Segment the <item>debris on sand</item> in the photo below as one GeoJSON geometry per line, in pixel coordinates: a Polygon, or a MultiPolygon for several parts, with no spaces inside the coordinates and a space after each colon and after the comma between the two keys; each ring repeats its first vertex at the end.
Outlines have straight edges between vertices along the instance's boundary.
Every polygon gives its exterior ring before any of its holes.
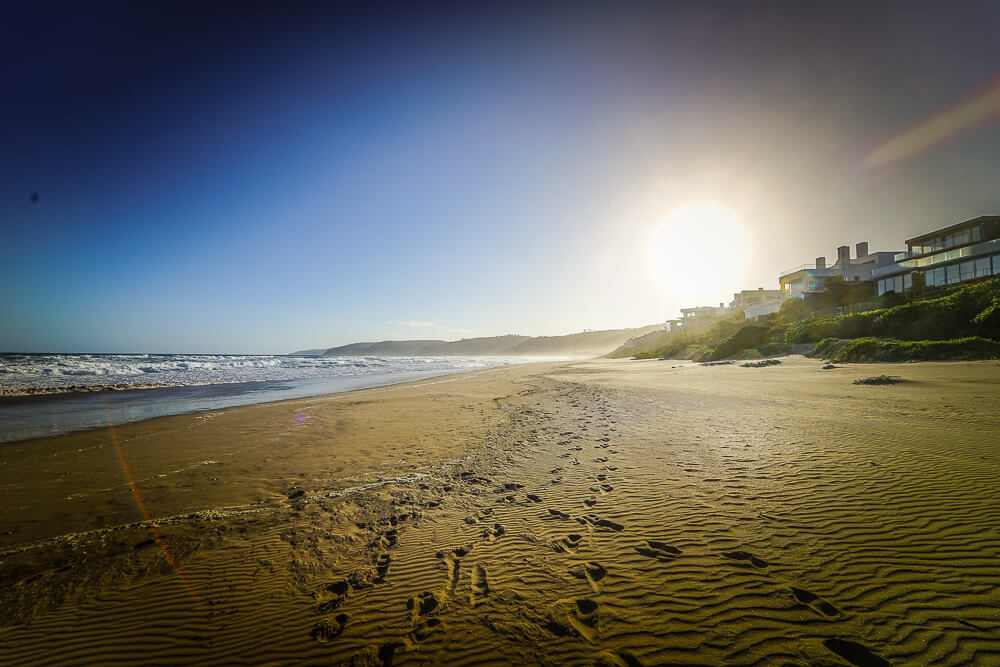
{"type": "Polygon", "coordinates": [[[879,375],[860,379],[853,380],[853,384],[858,385],[892,385],[902,382],[902,378],[898,376],[879,375]]]}
{"type": "Polygon", "coordinates": [[[741,364],[741,367],[748,368],[758,368],[770,366],[779,365],[783,362],[777,359],[766,359],[760,361],[752,362],[748,362],[741,364]]]}

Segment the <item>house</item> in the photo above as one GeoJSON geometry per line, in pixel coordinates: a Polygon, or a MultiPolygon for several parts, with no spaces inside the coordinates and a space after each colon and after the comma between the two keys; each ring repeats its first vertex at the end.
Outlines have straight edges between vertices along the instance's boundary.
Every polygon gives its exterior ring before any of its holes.
{"type": "Polygon", "coordinates": [[[682,320],[683,326],[689,326],[695,319],[701,321],[723,317],[729,314],[730,310],[720,303],[718,307],[703,306],[699,307],[685,308],[681,309],[682,320]]]}
{"type": "Polygon", "coordinates": [[[837,260],[832,266],[826,267],[826,257],[817,257],[815,263],[794,267],[781,273],[779,279],[783,298],[804,298],[806,294],[824,292],[827,279],[837,276],[848,282],[865,282],[873,280],[873,272],[878,268],[890,266],[895,263],[896,252],[884,251],[869,253],[867,242],[856,243],[856,257],[852,260],[849,246],[841,246],[837,248],[837,260]]]}
{"type": "Polygon", "coordinates": [[[948,285],[991,275],[1000,275],[1000,216],[982,216],[914,237],[906,241],[907,251],[896,254],[894,264],[874,269],[873,275],[878,295],[882,295],[890,292],[901,293],[912,288],[915,277],[926,286],[937,286],[948,285]]]}
{"type": "Polygon", "coordinates": [[[734,294],[734,298],[730,305],[730,312],[742,308],[747,319],[754,319],[762,315],[779,311],[783,298],[782,290],[766,290],[762,287],[755,290],[744,290],[734,294]]]}

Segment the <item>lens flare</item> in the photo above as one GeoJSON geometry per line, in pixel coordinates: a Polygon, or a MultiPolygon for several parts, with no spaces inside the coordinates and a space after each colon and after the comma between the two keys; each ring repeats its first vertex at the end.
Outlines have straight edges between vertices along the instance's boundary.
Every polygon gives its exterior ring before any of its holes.
{"type": "Polygon", "coordinates": [[[183,575],[173,556],[169,551],[154,521],[144,505],[133,476],[127,464],[118,438],[113,425],[110,409],[106,404],[105,408],[107,416],[109,431],[125,477],[137,506],[150,532],[163,553],[165,558],[188,593],[199,605],[203,604],[201,598],[183,575]]]}
{"type": "Polygon", "coordinates": [[[991,119],[1000,116],[1000,80],[997,80],[984,91],[940,114],[896,136],[873,151],[866,159],[866,165],[872,167],[883,165],[916,155],[952,137],[986,123],[991,119]]]}

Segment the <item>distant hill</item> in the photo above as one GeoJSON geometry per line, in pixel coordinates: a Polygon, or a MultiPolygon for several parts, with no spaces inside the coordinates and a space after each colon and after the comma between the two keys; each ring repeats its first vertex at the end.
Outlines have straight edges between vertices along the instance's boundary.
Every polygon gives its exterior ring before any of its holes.
{"type": "Polygon", "coordinates": [[[662,328],[662,325],[650,325],[642,328],[596,331],[591,331],[561,336],[548,336],[534,337],[514,335],[462,339],[458,341],[424,340],[361,342],[331,348],[301,351],[293,354],[311,354],[317,356],[531,356],[558,357],[585,357],[599,356],[615,349],[627,340],[662,328]]]}
{"type": "Polygon", "coordinates": [[[418,356],[426,353],[421,351],[428,347],[445,343],[445,341],[435,340],[412,340],[408,341],[391,341],[354,343],[327,349],[321,356],[362,356],[366,355],[377,356],[418,356]]]}

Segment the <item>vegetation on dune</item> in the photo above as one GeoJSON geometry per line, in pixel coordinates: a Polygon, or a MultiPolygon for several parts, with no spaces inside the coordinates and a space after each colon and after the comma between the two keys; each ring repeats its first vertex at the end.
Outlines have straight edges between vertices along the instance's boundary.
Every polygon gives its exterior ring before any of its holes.
{"type": "Polygon", "coordinates": [[[1000,357],[1000,342],[980,337],[969,337],[947,340],[906,341],[895,339],[885,339],[870,337],[846,340],[828,339],[817,344],[810,356],[827,358],[835,363],[862,362],[895,362],[925,360],[955,360],[988,359],[1000,357]]]}
{"type": "Polygon", "coordinates": [[[840,362],[1000,358],[1000,277],[948,288],[932,298],[909,295],[913,300],[900,304],[901,295],[891,295],[883,300],[884,307],[858,313],[818,316],[808,303],[798,299],[784,301],[779,312],[746,323],[741,312],[697,329],[649,336],[637,345],[621,347],[609,356],[648,359],[690,359],[698,361],[713,361],[732,358],[751,359],[783,354],[793,345],[815,343],[810,355],[840,362]]]}

